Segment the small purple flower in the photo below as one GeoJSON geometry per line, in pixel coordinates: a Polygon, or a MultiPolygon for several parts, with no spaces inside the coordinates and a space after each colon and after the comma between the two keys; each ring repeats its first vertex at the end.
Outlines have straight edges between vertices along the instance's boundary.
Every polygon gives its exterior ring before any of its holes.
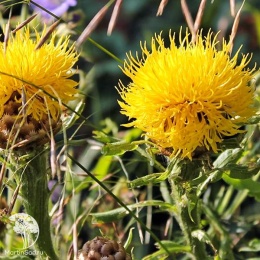
{"type": "MultiPolygon", "coordinates": [[[[77,0],[34,0],[34,2],[38,4],[54,14],[59,17],[63,15],[68,10],[70,6],[74,6],[77,4],[77,0]]],[[[31,6],[34,11],[39,12],[41,16],[44,20],[45,22],[49,22],[55,18],[43,10],[31,3],[31,6]]]]}

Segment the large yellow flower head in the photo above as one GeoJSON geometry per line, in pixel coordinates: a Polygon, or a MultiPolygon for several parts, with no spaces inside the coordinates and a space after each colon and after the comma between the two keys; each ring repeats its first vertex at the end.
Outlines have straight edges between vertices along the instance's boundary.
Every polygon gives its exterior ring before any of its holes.
{"type": "MultiPolygon", "coordinates": [[[[39,131],[46,132],[50,131],[52,127],[56,128],[55,133],[60,127],[60,119],[62,110],[61,103],[66,104],[75,98],[77,82],[69,78],[73,75],[71,69],[77,60],[78,56],[73,45],[69,47],[69,38],[65,36],[58,38],[54,32],[50,37],[41,47],[36,48],[41,39],[46,33],[46,28],[41,34],[36,30],[31,30],[27,26],[14,34],[11,34],[7,43],[0,43],[0,101],[2,105],[0,107],[0,147],[4,148],[7,146],[6,141],[15,143],[23,141],[21,138],[29,139],[31,135],[38,134],[39,131]],[[12,131],[13,138],[7,135],[12,131]],[[17,132],[19,128],[20,136],[17,137],[17,132]],[[16,124],[15,128],[12,124],[16,124]]],[[[41,133],[43,138],[45,133],[41,133]]]]}
{"type": "Polygon", "coordinates": [[[132,81],[127,87],[120,83],[119,92],[124,102],[119,101],[123,113],[132,121],[125,126],[134,126],[144,131],[146,136],[162,148],[170,148],[172,155],[177,155],[183,158],[187,157],[191,159],[196,148],[202,147],[217,152],[217,144],[221,142],[224,136],[231,136],[241,132],[240,127],[254,114],[253,101],[254,92],[249,85],[254,70],[245,69],[250,59],[247,55],[242,55],[240,63],[238,63],[239,51],[231,58],[229,52],[231,48],[231,44],[224,41],[220,50],[217,49],[218,42],[210,31],[203,39],[202,32],[198,32],[196,43],[190,42],[188,31],[183,40],[181,37],[179,47],[175,42],[175,37],[170,35],[170,46],[166,48],[161,35],[155,35],[151,42],[151,52],[147,49],[146,44],[141,45],[142,58],[135,57],[129,54],[122,70],[132,81]]]}

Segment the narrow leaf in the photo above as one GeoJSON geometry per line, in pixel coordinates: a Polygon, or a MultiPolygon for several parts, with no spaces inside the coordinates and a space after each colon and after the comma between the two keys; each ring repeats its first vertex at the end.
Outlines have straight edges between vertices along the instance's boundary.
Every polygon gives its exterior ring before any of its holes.
{"type": "Polygon", "coordinates": [[[228,167],[229,170],[225,173],[231,178],[238,179],[248,179],[252,177],[257,174],[260,169],[260,167],[257,167],[251,170],[246,166],[234,164],[229,164],[228,167]]]}
{"type": "Polygon", "coordinates": [[[255,181],[251,179],[235,179],[231,178],[226,174],[223,175],[223,180],[227,183],[231,185],[235,188],[239,190],[248,190],[250,196],[254,196],[258,201],[260,198],[260,182],[255,181]]]}
{"type": "MultiPolygon", "coordinates": [[[[191,249],[190,247],[185,245],[181,245],[180,243],[175,243],[177,242],[162,240],[164,241],[161,241],[163,245],[165,245],[171,254],[183,253],[187,253],[191,251],[191,249]]],[[[161,259],[159,260],[169,259],[168,256],[162,248],[161,249],[157,243],[156,242],[156,246],[160,249],[159,250],[152,254],[146,256],[141,260],[156,260],[161,259]]]]}
{"type": "Polygon", "coordinates": [[[162,173],[155,173],[144,176],[136,179],[130,182],[130,187],[133,188],[139,187],[141,186],[145,186],[149,184],[149,183],[153,183],[154,184],[159,183],[165,180],[166,180],[169,175],[169,173],[170,172],[166,171],[162,173]]]}
{"type": "MultiPolygon", "coordinates": [[[[92,223],[103,223],[117,221],[128,215],[128,211],[125,208],[122,207],[115,209],[105,212],[95,213],[91,213],[92,219],[92,223]]],[[[172,205],[168,203],[162,202],[164,201],[154,200],[148,200],[150,201],[145,201],[130,205],[127,207],[131,210],[138,208],[141,208],[149,206],[154,206],[158,207],[162,210],[163,210],[171,212],[175,211],[175,207],[172,205]]]]}
{"type": "Polygon", "coordinates": [[[136,228],[132,227],[129,232],[126,242],[124,244],[124,249],[125,247],[126,251],[131,244],[133,239],[133,230],[136,228]]]}
{"type": "Polygon", "coordinates": [[[248,246],[241,247],[239,250],[239,252],[260,252],[260,239],[254,238],[256,239],[251,240],[248,244],[248,246]]]}
{"type": "Polygon", "coordinates": [[[215,160],[213,164],[214,168],[221,168],[225,166],[229,163],[235,163],[241,156],[243,152],[243,149],[239,148],[235,148],[237,149],[229,149],[220,154],[216,160],[215,160]]]}
{"type": "Polygon", "coordinates": [[[136,149],[137,149],[138,145],[137,144],[129,143],[118,142],[116,143],[110,143],[103,146],[101,152],[105,155],[112,155],[110,156],[117,155],[121,155],[128,151],[132,151],[136,149]]]}

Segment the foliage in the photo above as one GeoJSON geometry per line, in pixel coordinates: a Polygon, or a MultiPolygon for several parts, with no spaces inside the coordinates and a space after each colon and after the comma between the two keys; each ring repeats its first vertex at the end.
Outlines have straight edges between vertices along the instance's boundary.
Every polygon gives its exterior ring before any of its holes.
{"type": "MultiPolygon", "coordinates": [[[[101,235],[123,242],[133,259],[193,259],[190,246],[186,244],[182,229],[178,223],[178,206],[173,198],[171,180],[184,173],[184,179],[179,183],[187,193],[182,196],[182,202],[187,204],[187,213],[192,225],[197,221],[196,227],[191,233],[192,238],[202,242],[210,259],[256,259],[260,253],[260,227],[259,223],[260,209],[259,157],[260,153],[259,108],[260,101],[259,72],[257,71],[252,84],[256,90],[255,106],[258,112],[244,128],[245,132],[225,139],[219,146],[219,152],[214,154],[209,152],[196,154],[191,163],[187,160],[180,162],[171,160],[154,143],[144,138],[141,131],[135,128],[127,129],[122,126],[128,120],[121,115],[117,101],[120,97],[116,90],[120,78],[126,86],[130,81],[123,76],[119,66],[129,50],[134,54],[139,48],[140,41],[147,41],[148,46],[152,36],[161,32],[167,36],[169,29],[177,34],[181,26],[187,27],[180,1],[169,0],[161,16],[156,16],[159,1],[143,0],[123,1],[116,24],[110,36],[106,33],[115,1],[111,5],[91,34],[79,48],[80,57],[75,67],[73,79],[80,82],[78,88],[85,98],[70,102],[66,109],[70,117],[65,118],[64,129],[55,137],[56,148],[51,149],[51,166],[48,173],[51,194],[49,202],[49,214],[52,218],[54,245],[58,247],[61,259],[73,259],[76,249],[80,249],[85,242],[101,235]]],[[[255,0],[247,0],[243,6],[233,48],[234,54],[242,43],[242,53],[254,53],[248,66],[252,69],[260,56],[260,33],[259,12],[260,4],[255,0]]],[[[76,41],[91,20],[108,1],[102,0],[78,0],[77,5],[70,8],[57,28],[57,37],[65,33],[70,36],[72,41],[76,41]]],[[[231,33],[235,18],[231,16],[229,1],[207,1],[200,27],[206,32],[211,28],[215,32],[221,29],[221,35],[227,39],[231,33]]],[[[3,151],[1,158],[2,169],[7,168],[1,191],[1,200],[5,199],[8,205],[2,213],[1,220],[6,224],[5,212],[12,207],[12,213],[22,211],[23,207],[20,200],[15,198],[16,186],[12,173],[12,165],[3,151]]],[[[15,250],[21,246],[21,239],[6,229],[0,229],[2,259],[7,259],[3,250],[15,250]]],[[[11,24],[14,28],[18,22],[24,21],[33,13],[26,3],[13,5],[11,24]]],[[[1,13],[1,26],[10,18],[6,6],[10,6],[13,1],[0,1],[1,13]]],[[[196,17],[200,1],[188,1],[191,17],[196,17]]],[[[42,22],[37,17],[28,24],[33,27],[42,22]]],[[[240,8],[242,1],[236,1],[236,11],[240,8]]]]}

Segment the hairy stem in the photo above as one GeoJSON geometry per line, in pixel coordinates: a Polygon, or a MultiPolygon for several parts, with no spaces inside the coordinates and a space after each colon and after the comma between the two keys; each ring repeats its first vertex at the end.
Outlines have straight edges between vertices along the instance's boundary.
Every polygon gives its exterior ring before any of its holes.
{"type": "Polygon", "coordinates": [[[171,195],[176,207],[176,212],[175,217],[182,231],[187,245],[191,247],[191,252],[194,256],[194,259],[207,259],[207,255],[205,246],[205,242],[202,241],[192,235],[192,232],[195,231],[200,230],[200,216],[198,199],[194,191],[190,186],[189,182],[194,174],[193,167],[187,167],[187,164],[182,164],[182,162],[174,160],[176,161],[171,162],[169,166],[170,174],[169,179],[168,179],[171,186],[171,195]],[[192,172],[189,170],[192,169],[192,172]]]}
{"type": "Polygon", "coordinates": [[[17,167],[15,174],[17,182],[21,184],[20,195],[23,199],[23,203],[26,213],[35,219],[38,224],[39,228],[39,236],[36,242],[37,249],[42,253],[42,252],[49,258],[53,260],[58,259],[53,246],[51,234],[51,228],[50,217],[48,213],[49,194],[48,185],[47,187],[48,178],[46,170],[47,168],[47,162],[46,153],[40,153],[33,157],[31,157],[25,161],[18,158],[16,163],[17,167]]]}

